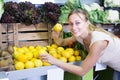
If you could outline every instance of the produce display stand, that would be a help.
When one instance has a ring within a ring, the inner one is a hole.
[[[47,80],[47,70],[53,69],[57,69],[58,67],[54,65],[50,66],[48,66],[36,68],[26,69],[22,70],[10,71],[6,72],[7,76],[8,76],[9,80]],[[91,69],[85,76],[81,77],[76,76],[76,75],[70,73],[62,75],[64,76],[64,80],[69,80],[67,79],[72,80],[93,80],[93,69]],[[82,63],[80,62],[74,62],[72,63],[69,64],[79,65]],[[54,73],[53,75],[55,75]]]
[[[29,26],[19,23],[10,23],[6,24],[2,23],[4,24],[0,24],[0,48],[3,49],[9,46],[9,45],[18,46],[16,47],[29,46],[35,46],[39,45],[44,46],[48,45],[52,43],[51,34],[51,28],[52,26],[41,23],[40,23],[36,25],[27,25]],[[6,73],[8,78],[10,79],[8,80],[47,80],[47,71],[51,69],[56,69],[60,68],[54,65],[51,66],[47,66],[35,68],[20,70],[15,70],[4,72]],[[64,71],[64,75],[62,75],[64,78],[64,80],[93,80],[93,69],[91,69],[85,76],[81,77],[68,72]],[[82,63],[80,62],[72,62],[74,63],[69,63],[72,64],[79,65]],[[64,27],[65,29],[65,24]],[[55,75],[54,73],[53,75]]]

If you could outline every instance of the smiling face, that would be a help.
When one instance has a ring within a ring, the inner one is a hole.
[[[70,26],[70,30],[72,34],[76,37],[78,37],[85,38],[88,34],[88,30],[89,22],[86,18],[86,16],[82,13],[71,13],[73,14],[69,15],[68,21]]]

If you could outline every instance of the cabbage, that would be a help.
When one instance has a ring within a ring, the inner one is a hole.
[[[112,23],[119,21],[119,12],[116,10],[108,10],[108,20]],[[114,17],[113,18],[113,16],[114,16]]]
[[[104,6],[107,7],[120,7],[120,0],[104,0]]]
[[[102,10],[102,7],[97,3],[93,3],[89,6],[91,6],[91,10],[94,10],[99,9],[97,10]]]
[[[97,3],[92,3],[91,5],[83,4],[84,9],[89,12],[89,11],[93,10],[97,10],[95,9],[99,10],[103,10],[103,8]]]
[[[91,7],[89,5],[85,4],[83,4],[84,9],[89,12],[90,10],[91,12]]]
[[[0,18],[1,20],[2,15],[4,12],[4,6],[3,8],[4,4],[4,0],[0,0]]]

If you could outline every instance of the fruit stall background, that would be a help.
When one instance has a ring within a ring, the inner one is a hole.
[[[101,0],[90,0],[92,1],[84,0],[75,0],[75,1],[75,3],[73,2],[74,0],[68,0],[68,2],[63,1],[59,0],[53,0],[56,2],[54,3],[44,3],[39,6],[39,4],[37,4],[35,8],[34,4],[28,2],[27,4],[21,3],[22,4],[20,5],[24,5],[26,9],[22,8],[22,6],[21,7],[17,7],[17,3],[9,2],[11,3],[7,5],[6,6],[6,11],[4,15],[2,17],[0,27],[0,49],[1,47],[0,56],[0,63],[7,63],[3,65],[0,64],[1,67],[0,68],[1,71],[7,71],[9,74],[11,76],[18,73],[18,75],[20,74],[22,75],[18,77],[25,78],[25,76],[21,74],[24,73],[28,74],[27,71],[30,72],[38,70],[41,72],[37,71],[36,75],[37,77],[39,73],[41,76],[41,80],[46,79],[46,75],[44,76],[42,75],[47,73],[43,71],[52,67],[56,68],[56,67],[51,65],[47,67],[34,68],[29,69],[25,69],[21,71],[18,71],[14,69],[15,60],[13,60],[13,53],[17,52],[16,47],[18,50],[22,48],[23,46],[31,49],[31,47],[34,53],[34,48],[39,45],[41,45],[38,47],[45,46],[44,49],[48,48],[48,46],[52,46],[53,42],[52,38],[51,37],[51,30],[54,25],[59,21],[58,18],[62,16],[62,21],[60,18],[60,22],[63,26],[63,30],[62,37],[65,38],[71,36],[71,33],[69,32],[68,25],[65,20],[66,20],[64,15],[59,11],[65,10],[65,7],[68,7],[68,13],[70,9],[77,8],[81,8],[82,6],[81,4],[83,3],[91,5],[92,3],[96,2],[102,5],[101,2]],[[117,20],[114,22],[112,21],[114,20],[106,20],[106,14],[104,11],[100,10],[93,10],[93,12],[91,12],[91,19],[93,23],[95,23],[100,26],[111,32],[117,34],[115,35],[119,35],[120,25]],[[65,71],[64,80],[87,80],[91,78],[93,78],[93,70],[91,70],[90,73],[89,73],[83,77],[80,77],[70,73],[66,72]],[[76,42],[74,45],[70,45],[63,48],[65,49],[71,47],[75,49],[79,49],[80,51],[80,53],[81,59],[77,58],[80,60],[82,60],[85,58],[86,54],[87,53],[82,45]],[[112,79],[112,70],[108,68],[108,72],[107,70],[104,71],[108,73],[109,72],[111,76],[111,77],[106,77],[109,75],[102,76],[102,78],[104,78],[110,80]],[[102,71],[96,73],[100,76],[95,80],[101,79],[101,77],[101,76],[104,72]],[[50,11],[47,9],[48,7],[52,9],[54,9]],[[12,0],[10,0],[5,0],[5,2],[8,2]],[[42,13],[48,13],[47,16]],[[20,58],[16,58],[19,60],[21,60],[21,56]],[[9,61],[8,63],[4,62],[2,61]],[[74,58],[72,58],[73,62],[75,61]],[[39,16],[37,13],[38,11],[40,14]],[[97,5],[97,8],[101,8]],[[99,14],[103,14],[105,16],[103,16]],[[55,51],[52,51],[52,53],[55,53]],[[56,54],[52,55],[56,57]],[[10,16],[7,15],[9,12]],[[75,6],[73,6],[69,5],[71,4]],[[23,10],[23,13],[21,13],[22,11],[20,10]],[[94,18],[97,16],[97,17],[95,20]],[[22,61],[24,60],[22,56]],[[20,50],[21,52],[24,50]],[[16,2],[19,1],[17,0],[16,0]],[[40,9],[41,11],[41,12],[39,11]],[[96,14],[95,15],[95,16],[92,15]],[[77,63],[77,62],[78,61],[74,62]],[[108,22],[103,22],[106,21]],[[45,64],[48,65],[50,64]],[[31,79],[30,75],[29,76]],[[42,9],[41,7],[42,5]],[[37,10],[36,8],[37,6]]]

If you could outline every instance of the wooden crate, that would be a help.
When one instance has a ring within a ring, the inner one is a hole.
[[[7,35],[8,37],[7,32],[7,24],[0,24],[0,49],[2,49],[6,48],[7,45],[8,47],[8,39]]]
[[[49,28],[47,24],[40,23],[35,25],[27,25],[19,23],[11,23],[9,24],[0,24],[0,34],[1,32],[0,36],[1,40],[0,39],[0,44],[1,48],[6,47],[10,45],[13,45],[18,47],[27,46],[32,46],[30,45],[34,46],[38,45],[45,46],[51,44],[51,29],[49,25]]]

